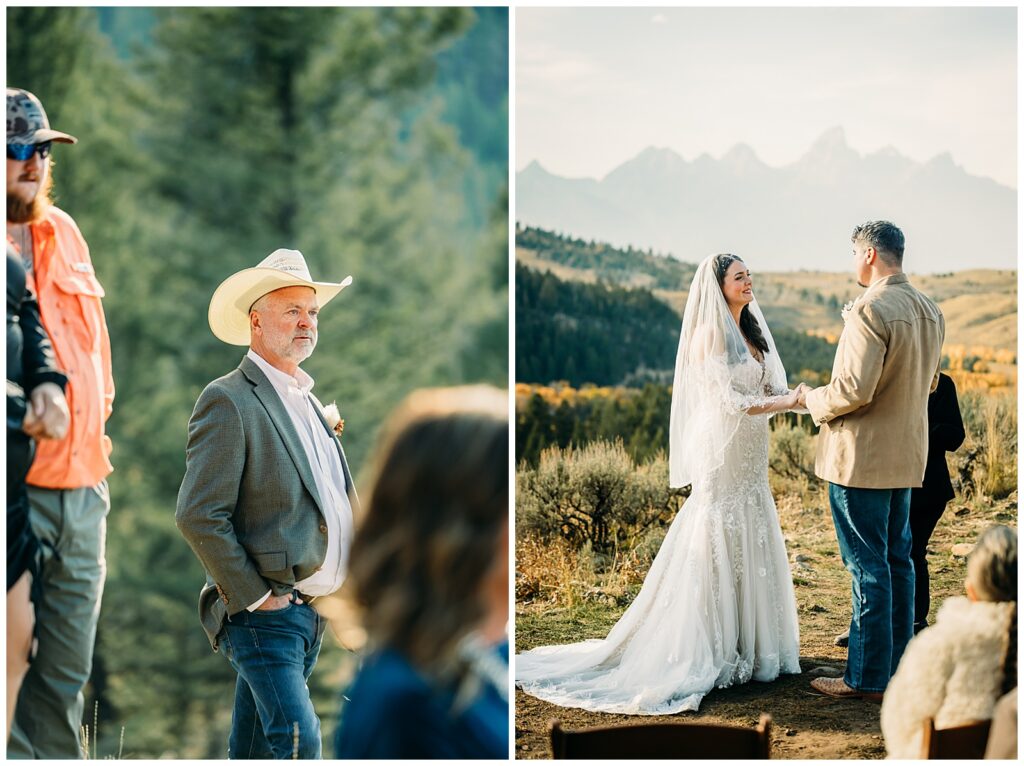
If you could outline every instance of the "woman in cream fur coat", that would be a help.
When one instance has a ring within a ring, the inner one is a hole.
[[[923,631],[911,641],[885,693],[881,714],[881,726],[890,758],[918,758],[922,757],[923,729],[928,718],[934,718],[937,730],[991,718],[994,705],[1003,693],[1016,686],[1016,641],[1017,533],[1005,526],[994,526],[982,534],[968,560],[966,587],[967,597],[949,597],[938,611],[936,623]]]

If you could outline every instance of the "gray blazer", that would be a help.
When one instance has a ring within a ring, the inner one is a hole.
[[[209,575],[199,597],[200,620],[215,651],[218,647],[217,637],[226,618],[242,611],[270,590],[277,596],[291,592],[295,583],[319,570],[326,556],[327,531],[322,502],[298,434],[276,390],[258,366],[245,357],[237,369],[209,384],[199,397],[189,422],[186,455],[186,472],[177,499],[175,522]],[[335,438],[353,511],[358,512],[358,498],[340,441]]]

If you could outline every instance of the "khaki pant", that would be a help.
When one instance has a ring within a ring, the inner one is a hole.
[[[66,490],[53,490],[29,487],[30,523],[41,544],[40,596],[36,608],[38,651],[21,688],[7,753],[9,758],[65,759],[81,758],[80,733],[84,704],[83,689],[89,678],[106,568],[105,556],[106,518],[110,505],[107,483],[103,481],[98,486]]]

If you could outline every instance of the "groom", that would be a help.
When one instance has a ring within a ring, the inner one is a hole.
[[[852,577],[853,604],[846,673],[843,679],[816,678],[811,687],[831,696],[880,699],[913,633],[914,581],[909,520],[910,488],[922,485],[928,447],[927,399],[938,383],[945,320],[935,303],[911,285],[902,270],[905,237],[898,227],[887,221],[871,221],[855,228],[852,238],[857,284],[868,289],[844,313],[845,327],[840,338],[830,384],[800,393],[799,404],[806,407],[820,430],[815,468],[816,475],[829,482],[830,503],[842,558]]]
[[[301,252],[278,249],[256,267],[233,274],[216,289],[209,307],[210,328],[221,341],[250,348],[237,369],[209,384],[200,396],[189,423],[185,474],[178,496],[176,523],[209,575],[198,600],[201,622],[215,651],[221,649],[237,673],[228,758],[320,758],[320,725],[305,685],[318,656],[325,623],[309,602],[337,590],[345,579],[357,497],[342,447],[325,420],[320,402],[311,393],[313,379],[298,366],[316,348],[318,311],[351,282],[351,276],[339,284],[313,282]]]

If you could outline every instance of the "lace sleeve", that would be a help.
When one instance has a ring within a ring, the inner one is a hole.
[[[773,403],[778,395],[773,393],[768,386],[753,393],[739,391],[735,385],[730,385],[726,390],[725,405],[726,411],[732,414],[745,414],[751,408],[766,406]]]
[[[788,389],[773,383],[770,379],[759,383],[753,390],[745,389],[735,374],[730,374],[727,381],[722,380],[719,389],[723,394],[723,407],[727,413],[735,415],[747,414],[750,409],[758,407],[763,407],[773,404],[778,397],[791,393]]]

